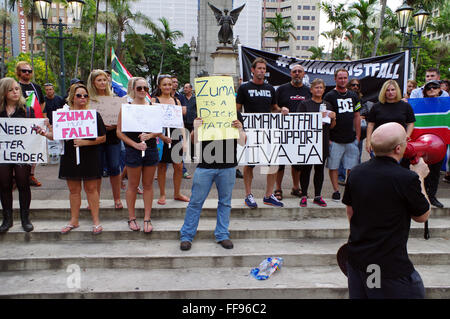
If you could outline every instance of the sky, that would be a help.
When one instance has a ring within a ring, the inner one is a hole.
[[[331,30],[333,28],[333,24],[327,23],[327,18],[324,12],[322,11],[321,10],[320,23],[320,33]],[[326,40],[323,36],[319,36],[319,46],[324,46],[326,52],[331,50],[331,41]],[[399,7],[400,7],[403,2],[403,0],[388,0],[387,3],[388,7],[389,7],[394,11]],[[356,1],[352,0],[333,0],[332,2],[333,4],[342,3],[346,3],[350,4]]]

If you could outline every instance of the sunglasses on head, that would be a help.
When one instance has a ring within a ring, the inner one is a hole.
[[[149,92],[149,87],[145,86],[137,86],[136,89],[139,93],[140,92],[143,90],[146,92]]]
[[[78,98],[87,98],[90,96],[87,94],[76,94],[74,95]]]
[[[31,74],[33,71],[34,70],[25,69],[21,69],[22,74],[23,73],[27,73]]]

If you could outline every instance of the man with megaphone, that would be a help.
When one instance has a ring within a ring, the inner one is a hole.
[[[348,177],[342,202],[347,206],[347,213],[350,224],[350,233],[347,250],[348,256],[347,269],[349,292],[350,298],[424,298],[425,292],[422,280],[408,257],[407,246],[411,220],[422,223],[426,222],[430,213],[430,206],[425,189],[424,180],[429,172],[428,166],[421,157],[416,165],[411,165],[410,170],[399,165],[407,146],[407,136],[404,127],[397,123],[391,122],[379,126],[372,134],[371,147],[375,154],[374,158],[352,169]]]

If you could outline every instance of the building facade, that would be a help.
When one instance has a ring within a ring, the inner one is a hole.
[[[432,31],[428,29],[424,34],[424,37],[428,38],[430,40],[434,40],[442,42],[449,42],[450,40],[450,34],[439,34],[434,31]],[[440,12],[439,8],[435,8],[432,12],[430,18],[431,19],[432,18],[439,17],[440,13]]]
[[[263,21],[267,18],[273,18],[277,13],[281,13],[284,18],[290,18],[294,26],[294,30],[291,31],[295,37],[290,36],[289,41],[283,41],[279,43],[279,53],[300,58],[308,58],[313,54],[307,50],[310,46],[318,46],[319,40],[320,10],[320,1],[316,0],[263,0],[262,7],[262,17]],[[261,46],[262,50],[276,52],[277,44],[273,34],[266,32],[264,23],[263,25],[263,33]]]

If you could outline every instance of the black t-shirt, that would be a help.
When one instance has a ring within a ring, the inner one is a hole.
[[[24,84],[19,82],[20,87],[21,85],[22,93],[25,99],[32,93],[34,92],[38,100],[41,105],[45,102],[44,96],[42,92],[41,88],[38,84],[30,82],[29,84]]]
[[[59,96],[55,95],[53,99],[49,99],[46,95],[45,100],[45,104],[44,113],[46,113],[49,120],[50,124],[52,124],[52,112],[58,110],[56,109],[62,108],[65,104],[65,102],[63,98]]]
[[[368,265],[375,264],[380,265],[381,277],[386,278],[395,278],[408,276],[413,272],[414,268],[408,257],[407,244],[411,221],[411,216],[421,216],[429,210],[429,203],[421,191],[421,186],[418,175],[414,172],[402,167],[392,157],[376,157],[359,165],[352,169],[348,177],[342,202],[346,205],[353,207],[353,215],[350,221],[350,232],[348,250],[348,261],[354,267],[366,273]]]
[[[272,105],[276,104],[275,95],[275,90],[271,84],[265,83],[261,85],[257,85],[250,81],[241,85],[238,89],[236,100],[237,104],[242,104],[246,113],[271,113],[272,109]]]
[[[201,153],[200,162],[197,167],[201,168],[210,169],[221,169],[234,167],[238,166],[236,152],[237,146],[237,139],[225,139],[227,140],[207,141],[201,141]],[[240,112],[237,112],[237,119],[243,124],[243,118]]]
[[[374,129],[383,124],[390,122],[396,122],[402,125],[406,130],[407,124],[412,123],[416,121],[413,109],[409,103],[402,101],[394,103],[386,103],[384,104],[379,102],[375,104],[371,109],[368,115],[367,120],[369,122],[375,123]]]
[[[353,123],[354,117],[354,112],[358,112],[361,106],[359,99],[355,92],[349,90],[344,94],[339,93],[336,89],[333,89],[324,96],[324,100],[330,103],[333,107],[332,111],[336,112],[336,124],[334,128],[330,130],[330,140],[334,142],[344,144],[353,142],[355,140],[356,136]]]
[[[328,102],[324,101],[321,103],[318,103],[310,99],[305,101],[300,102],[300,103],[295,111],[296,112],[320,112],[320,105],[323,103],[326,104],[326,108],[331,111],[332,107]],[[323,148],[322,153],[323,161],[328,157],[329,153],[329,140],[330,124],[326,123],[323,123],[322,128],[323,126]]]
[[[276,93],[276,100],[277,104],[280,108],[283,107],[287,107],[289,110],[289,112],[296,112],[296,110],[301,101],[307,100],[311,98],[311,94],[309,88],[305,87],[304,85],[300,87],[295,87],[289,82],[277,88]]]

